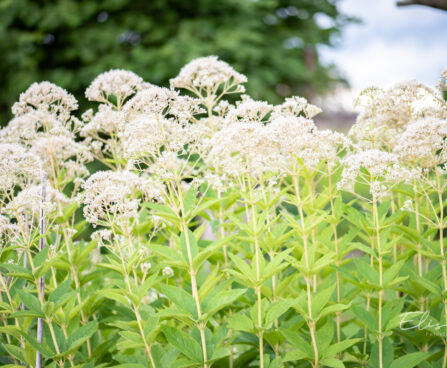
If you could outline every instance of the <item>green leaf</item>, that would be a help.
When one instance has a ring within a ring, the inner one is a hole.
[[[26,363],[27,363],[25,358],[24,351],[22,348],[20,348],[17,346],[6,344],[2,344],[2,345],[9,354],[14,357],[20,360],[21,362]]]
[[[368,283],[375,285],[379,285],[379,276],[378,271],[373,268],[366,262],[362,259],[355,259],[354,263],[356,267],[358,274],[362,276],[367,280],[370,282]],[[361,280],[360,277],[359,280]]]
[[[34,281],[34,278],[32,273],[30,270],[18,265],[9,264],[3,263],[5,264],[0,264],[0,271],[4,272],[6,276],[9,276],[18,278],[22,278],[26,279],[30,281]]]
[[[211,294],[211,300],[205,299],[203,303],[203,307],[204,313],[211,315],[217,312],[224,307],[232,303],[246,292],[246,289],[235,289],[231,290],[226,290],[221,292],[215,296]]]
[[[372,332],[376,332],[378,328],[378,324],[377,321],[371,313],[367,311],[364,307],[356,304],[351,305],[351,309],[354,314],[363,324],[365,326]]]
[[[129,299],[128,299],[122,294],[120,289],[101,289],[97,291],[99,295],[104,297],[110,299],[114,300],[122,304],[127,307],[131,307],[131,303]]]
[[[183,199],[184,216],[186,219],[193,208],[196,202],[197,198],[197,191],[194,185],[192,185],[188,190],[184,196]]]
[[[181,310],[189,314],[193,319],[197,320],[198,317],[196,304],[192,296],[183,289],[175,286],[169,285],[164,285],[162,290],[164,294],[168,297],[170,301],[174,304]]]
[[[320,353],[326,350],[332,340],[334,332],[334,323],[332,319],[328,318],[325,324],[317,329],[316,334],[316,340],[319,352]]]
[[[294,361],[296,361],[309,358],[308,357],[307,354],[300,350],[293,350],[291,351],[286,353],[283,359],[283,362]]]
[[[319,292],[315,295],[312,296],[312,316],[317,316],[326,305],[329,301],[335,289],[336,285],[334,283],[333,285]]]
[[[60,284],[58,286],[50,295],[49,297],[49,301],[54,303],[56,308],[60,305],[67,301],[70,297],[74,295],[70,288],[71,280],[69,277],[67,280]]]
[[[351,346],[361,341],[362,341],[361,337],[356,339],[349,339],[341,341],[332,345],[331,345],[322,352],[324,357],[332,357],[338,354],[338,353],[346,350]]]
[[[386,288],[388,284],[394,280],[402,267],[405,263],[405,260],[401,260],[392,264],[384,273],[383,278],[383,284],[384,284]]]
[[[426,359],[430,354],[431,353],[425,352],[414,352],[416,353],[411,353],[401,357],[391,363],[390,368],[412,368]]]
[[[322,360],[321,361],[320,363],[324,366],[335,368],[345,368],[345,366],[341,360],[334,358],[326,358]]]
[[[314,351],[313,347],[304,340],[298,333],[288,329],[282,328],[280,328],[280,332],[284,337],[287,340],[299,351],[303,352],[309,360],[314,358]]]
[[[295,299],[286,299],[274,303],[271,305],[266,314],[265,321],[266,324],[272,323],[282,315],[297,302],[296,301]]]
[[[42,316],[43,318],[43,313],[41,309],[41,305],[38,299],[34,296],[27,292],[23,290],[19,290],[18,293],[20,299],[25,305],[25,306],[33,312]]]
[[[203,363],[203,357],[202,350],[198,342],[194,338],[178,329],[168,326],[163,326],[162,330],[166,337],[169,343],[176,348],[186,356],[195,362],[199,363]]]
[[[69,335],[67,343],[69,352],[75,349],[76,349],[81,345],[97,331],[98,327],[98,323],[95,321],[91,321],[86,324],[73,332]]]
[[[55,354],[47,344],[43,343],[42,344],[37,341],[37,339],[23,331],[19,331],[19,332],[33,348],[37,350],[42,353],[42,355],[46,358],[50,358],[54,356]]]
[[[254,331],[254,327],[253,323],[249,317],[245,315],[241,314],[236,314],[227,319],[228,328],[238,331],[252,332]]]
[[[153,244],[148,245],[149,249],[166,260],[171,264],[178,265],[176,266],[186,268],[188,267],[187,262],[186,263],[187,258],[183,258],[181,254],[174,249],[170,248],[169,246],[163,245]]]

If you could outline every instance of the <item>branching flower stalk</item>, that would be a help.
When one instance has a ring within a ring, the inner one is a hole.
[[[112,225],[112,230],[115,242],[114,246],[114,250],[118,252],[119,257],[121,264],[121,271],[122,271],[129,294],[133,294],[131,283],[131,277],[128,271],[128,267],[122,248],[123,245],[120,242],[113,226]],[[146,354],[148,356],[151,368],[156,368],[150,345],[149,345],[144,332],[142,324],[142,318],[139,310],[139,306],[134,303],[133,301],[129,300],[132,306],[132,309],[135,315],[139,333],[144,344]],[[131,243],[132,239],[127,228],[127,226],[123,226],[124,233],[124,237],[129,244]],[[110,224],[113,224],[113,221],[108,214]],[[137,280],[135,280],[135,284],[137,285]]]
[[[177,173],[175,173],[176,179],[177,193],[179,200],[180,206],[178,215],[181,222],[181,230],[185,236],[185,240],[186,244],[189,267],[189,273],[191,281],[192,295],[195,302],[197,311],[198,319],[201,320],[202,318],[202,313],[199,296],[198,290],[197,279],[196,280],[197,271],[194,267],[190,242],[188,230],[189,231],[185,210],[183,195],[181,184],[181,180]],[[208,359],[207,352],[207,347],[205,333],[206,326],[206,322],[200,322],[197,326],[200,333],[202,353],[203,355],[203,368],[208,368],[209,366],[207,363]]]
[[[373,203],[373,221],[375,228],[375,239],[376,239],[379,270],[379,279],[378,302],[378,332],[379,354],[379,368],[383,368],[383,343],[382,322],[383,318],[382,314],[383,312],[382,307],[384,295],[385,291],[383,287],[383,256],[381,243],[380,232],[381,229],[380,224],[376,194],[373,191],[372,205]]]
[[[41,197],[40,220],[40,232],[39,247],[39,251],[43,251],[45,246],[46,226],[46,221],[44,205],[46,200],[46,175],[47,174],[43,173],[41,183]],[[45,274],[39,280],[39,296],[41,305],[45,304]],[[37,342],[42,345],[43,339],[43,319],[39,317],[37,323]],[[36,353],[36,368],[42,368],[42,355],[38,350]],[[59,353],[56,341],[55,345],[58,355]],[[51,322],[49,326],[51,331],[53,332]]]
[[[313,318],[312,311],[312,281],[310,275],[305,275],[306,289],[307,295],[308,319],[308,325],[310,333],[313,348],[314,352],[314,357],[313,368],[319,368],[319,356],[318,347],[316,339],[316,322]],[[305,225],[305,221],[302,202],[299,185],[298,176],[297,174],[292,174],[292,178],[296,199],[296,205],[298,210],[299,220],[301,224],[301,229],[303,241],[306,272],[309,272],[310,266],[309,259],[309,255],[307,231]]]
[[[447,295],[447,265],[445,257],[444,240],[444,206],[443,195],[445,187],[442,184],[438,166],[435,166],[436,188],[439,206],[439,215],[437,219],[439,232],[439,237],[440,255],[442,259],[441,264],[442,269],[443,287],[443,291],[444,299],[443,297],[444,309],[444,319],[447,324],[447,300],[445,295]],[[445,345],[444,354],[442,365],[443,368],[447,368],[447,337],[445,337],[444,340]]]
[[[341,289],[340,274],[338,268],[340,265],[339,243],[337,229],[336,216],[335,207],[335,203],[333,182],[333,173],[332,166],[329,162],[328,167],[328,186],[330,200],[331,212],[332,219],[331,220],[333,232],[333,237],[335,249],[335,264],[337,268],[336,271],[336,286],[337,304],[341,303]],[[336,314],[336,324],[337,342],[341,342],[341,313],[339,310]]]
[[[258,331],[259,350],[260,368],[264,368],[264,338],[263,340],[264,331],[262,325],[262,294],[261,289],[262,289],[260,269],[260,257],[262,256],[258,238],[258,233],[256,215],[256,205],[253,193],[253,185],[249,175],[247,175],[247,183],[249,195],[250,203],[251,216],[250,217],[252,223],[253,237],[255,257],[256,280],[257,284],[255,290],[257,301],[257,307],[258,325],[259,333]]]

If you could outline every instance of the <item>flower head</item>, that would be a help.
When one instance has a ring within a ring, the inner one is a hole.
[[[144,82],[142,78],[130,71],[117,69],[112,69],[96,77],[86,91],[85,94],[88,100],[106,103],[110,103],[110,97],[114,96],[116,99],[116,105],[121,107],[125,100],[139,91],[149,86],[148,84]]]
[[[19,144],[0,143],[0,191],[4,191],[12,189],[16,185],[22,186],[28,183],[39,179],[40,174],[39,169],[39,162],[35,156],[29,152],[27,148]]]
[[[378,198],[385,196],[388,192],[391,186],[411,179],[411,172],[400,166],[398,158],[395,154],[375,149],[362,151],[348,155],[342,160],[343,168],[341,180],[338,184],[338,187],[355,193],[354,187],[355,183],[361,183],[370,185],[370,192]]]
[[[417,164],[423,167],[430,168],[436,165],[447,163],[447,146],[446,142],[447,134],[447,119],[426,118],[418,120],[408,125],[407,129],[400,137],[393,151],[400,157],[403,162]]]
[[[45,81],[40,83],[33,83],[25,92],[20,95],[19,101],[14,104],[12,110],[15,116],[20,116],[29,112],[35,111],[46,112],[56,115],[61,121],[67,121],[70,117],[70,113],[78,108],[78,104],[75,97],[62,88],[55,85],[55,84]]]
[[[206,90],[216,91],[219,87],[223,86],[223,88],[233,92],[242,92],[243,90],[241,84],[246,83],[247,79],[245,76],[235,71],[230,65],[225,62],[220,60],[215,56],[209,56],[193,60],[182,68],[178,76],[170,81],[171,87],[174,88],[182,88],[199,91]]]

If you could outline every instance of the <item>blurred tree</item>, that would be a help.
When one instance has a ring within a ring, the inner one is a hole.
[[[332,45],[342,29],[351,19],[340,13],[337,6],[338,0],[113,0],[0,0],[0,51],[2,59],[0,66],[0,120],[4,125],[11,116],[10,106],[33,81],[48,80],[68,89],[80,100],[81,107],[85,108],[84,90],[96,75],[112,68],[121,68],[134,71],[148,81],[160,85],[167,85],[170,78],[174,77],[182,66],[194,58],[214,54],[228,62],[250,79],[246,91],[254,97],[274,102],[287,95],[323,92],[340,80],[335,67],[320,65],[316,46],[323,44]]]

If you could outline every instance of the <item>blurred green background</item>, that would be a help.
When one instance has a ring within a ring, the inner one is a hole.
[[[49,80],[65,88],[79,98],[81,110],[88,106],[83,92],[97,74],[112,68],[130,69],[153,84],[168,86],[170,78],[176,76],[181,67],[194,58],[213,54],[228,62],[248,77],[247,92],[255,98],[275,103],[290,95],[304,95],[311,99],[317,94],[323,93],[342,81],[333,65],[320,65],[317,45],[336,43],[344,26],[353,20],[338,11],[338,0],[101,0],[0,0],[0,84],[2,88],[0,96],[0,124],[4,126],[12,116],[10,107],[33,81]]]

